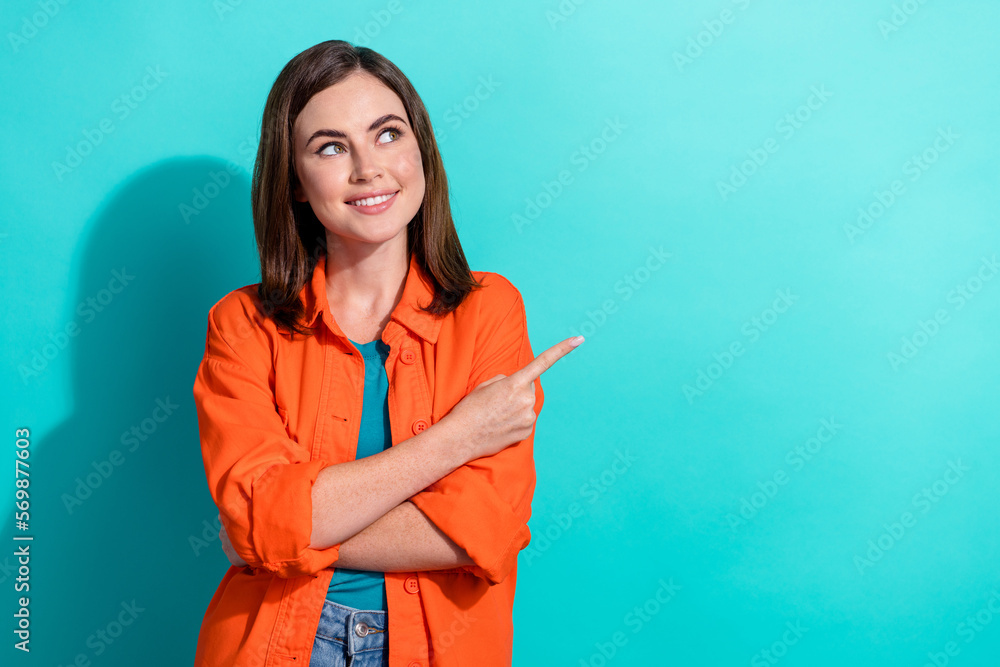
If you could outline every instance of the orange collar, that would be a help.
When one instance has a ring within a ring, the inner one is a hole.
[[[421,306],[429,305],[434,296],[433,282],[421,267],[413,253],[410,259],[409,269],[402,297],[391,314],[392,319],[431,343],[436,343],[443,319],[421,310]],[[328,300],[326,288],[326,253],[323,253],[317,261],[311,280],[304,285],[300,294],[305,310],[305,323],[311,327],[316,326],[316,320],[322,318],[333,332],[345,338],[342,331],[333,319]]]

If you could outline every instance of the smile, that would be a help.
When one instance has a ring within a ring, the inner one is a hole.
[[[393,194],[384,195],[346,202],[350,205],[358,207],[368,207],[377,205],[385,202],[394,197],[398,193],[391,193]]]

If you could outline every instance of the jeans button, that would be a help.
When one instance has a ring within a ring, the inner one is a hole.
[[[370,628],[364,623],[358,623],[355,627],[355,633],[360,637],[366,637],[369,633]]]

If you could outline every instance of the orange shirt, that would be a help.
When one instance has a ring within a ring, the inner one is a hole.
[[[263,666],[307,666],[339,548],[311,549],[312,517],[311,489],[321,468],[354,459],[362,413],[364,361],[331,316],[326,293],[324,255],[301,292],[308,325],[323,321],[317,335],[291,337],[258,311],[257,285],[245,286],[223,297],[209,312],[206,350],[193,385],[207,485],[235,550],[249,565],[229,568],[207,607],[198,638],[194,667]],[[533,435],[499,452],[467,463],[409,499],[440,529],[467,552],[475,565],[447,570],[385,573],[390,667],[511,665],[512,615],[518,552],[529,544],[528,520],[534,488]],[[524,306],[519,290],[498,273],[472,272],[484,288],[473,290],[453,313],[439,318],[418,309],[433,298],[432,284],[413,256],[403,293],[381,338],[391,348],[386,364],[391,434],[394,446],[437,422],[481,382],[501,373],[509,376],[534,358],[528,336]],[[536,380],[536,414],[540,414],[544,398],[540,380]]]

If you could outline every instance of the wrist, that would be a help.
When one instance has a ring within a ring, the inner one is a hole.
[[[439,460],[446,469],[445,475],[460,467],[473,458],[469,445],[469,441],[458,423],[446,416],[420,434],[426,440],[426,444],[435,460]]]

